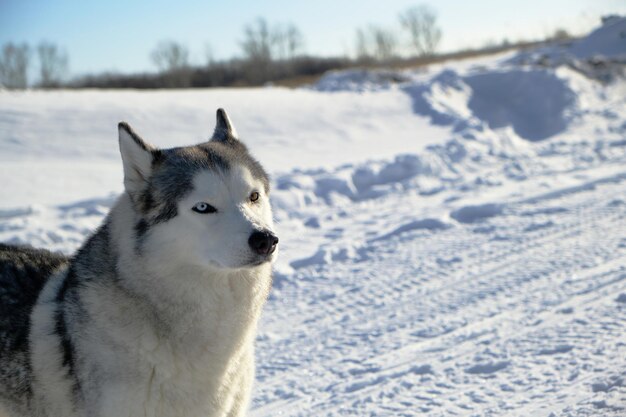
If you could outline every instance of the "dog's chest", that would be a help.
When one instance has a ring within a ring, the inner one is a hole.
[[[130,299],[122,303],[119,296],[116,302],[108,305],[111,310],[100,323],[97,329],[106,329],[110,342],[106,350],[92,344],[87,350],[97,353],[98,365],[94,372],[104,376],[105,384],[96,387],[92,392],[99,393],[93,400],[106,409],[106,416],[140,415],[145,416],[211,416],[242,415],[232,410],[245,410],[254,377],[254,337],[258,320],[270,279],[268,274],[254,279],[222,281],[220,287],[216,284],[198,291],[184,293],[188,302],[175,304],[170,301],[183,299],[180,293],[161,299],[158,311],[135,307],[136,300]],[[169,295],[173,290],[158,292]],[[97,332],[92,340],[98,341]]]
[[[131,360],[134,364],[129,367],[126,383],[121,384],[121,390],[115,386],[107,387],[111,398],[119,399],[111,403],[120,405],[119,414],[117,409],[107,415],[124,415],[125,410],[133,409],[141,416],[199,416],[226,415],[227,410],[233,407],[236,398],[246,398],[253,379],[253,343],[245,338],[238,338],[230,333],[224,334],[222,343],[213,343],[203,346],[189,342],[188,346],[172,346],[169,341],[161,341],[151,349],[143,352]]]

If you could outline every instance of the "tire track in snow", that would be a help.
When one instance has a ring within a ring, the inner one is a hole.
[[[532,280],[524,279],[501,284],[502,288],[520,289],[524,285],[531,287],[529,298],[554,286],[554,280],[562,279],[564,266],[570,271],[576,271],[590,266],[595,256],[605,261],[612,257],[608,253],[616,244],[615,240],[604,242],[607,247],[600,250],[578,245],[578,241],[590,241],[584,235],[595,229],[598,234],[609,231],[624,221],[624,211],[618,207],[604,208],[606,202],[594,195],[580,199],[578,192],[562,197],[569,200],[574,199],[573,207],[568,207],[567,215],[559,214],[559,224],[527,233],[521,242],[505,242],[495,251],[483,250],[494,243],[485,238],[477,244],[468,226],[459,237],[459,230],[446,231],[428,236],[425,242],[418,241],[423,233],[409,233],[398,238],[393,247],[385,253],[381,253],[364,263],[386,261],[392,264],[397,261],[389,257],[399,246],[406,247],[410,243],[414,251],[425,257],[432,257],[442,253],[448,246],[449,240],[456,239],[456,248],[463,255],[471,254],[476,257],[470,265],[475,270],[471,277],[459,275],[455,281],[441,279],[446,268],[435,268],[427,279],[412,280],[407,284],[399,284],[393,278],[387,277],[379,283],[375,282],[375,277],[366,277],[367,281],[362,284],[368,291],[353,291],[348,284],[345,291],[329,299],[324,301],[324,312],[330,317],[340,317],[345,311],[346,306],[362,306],[363,312],[374,306],[381,317],[389,319],[382,326],[389,335],[374,334],[375,328],[368,328],[364,323],[361,329],[348,317],[348,323],[358,330],[352,334],[337,335],[342,326],[316,326],[325,328],[330,337],[314,332],[310,338],[322,344],[322,350],[336,346],[350,345],[345,338],[372,337],[371,345],[379,346],[379,351],[390,351],[380,338],[390,339],[407,340],[407,332],[415,331],[414,327],[393,329],[394,314],[411,311],[411,307],[415,305],[416,289],[423,290],[431,285],[429,292],[416,295],[434,297],[427,306],[437,305],[440,300],[450,299],[450,295],[445,293],[446,289],[455,288],[460,291],[459,285],[466,279],[470,288],[482,274],[491,279],[483,284],[489,286],[495,279],[515,275],[514,267],[527,258],[537,257],[538,262],[545,270],[533,273],[538,276]],[[415,390],[414,382],[406,382],[412,378],[425,379],[434,379],[430,372],[416,373],[411,369],[430,369],[429,356],[421,351],[404,365],[392,360],[392,366],[384,366],[384,356],[363,358],[360,364],[355,363],[347,373],[329,370],[330,375],[321,375],[323,380],[349,378],[345,383],[331,384],[315,394],[317,401],[307,400],[303,403],[296,398],[287,401],[291,406],[285,405],[287,410],[294,407],[303,411],[292,415],[306,415],[305,410],[315,410],[320,413],[327,409],[325,405],[336,407],[338,403],[346,405],[362,397],[369,391],[380,394],[388,388],[392,391]],[[469,326],[460,326],[426,340],[433,346],[447,338],[449,347],[462,342],[454,332],[468,330],[470,326],[479,327],[482,320],[490,321],[490,316],[509,325],[519,319],[511,306],[506,305],[506,291],[500,290],[497,294],[477,299],[486,302],[491,299],[503,310],[499,313],[487,312],[485,318],[474,317],[468,319]],[[479,330],[477,335],[469,334],[464,343],[474,347],[461,355],[457,360],[469,357],[480,349],[471,344],[473,340],[483,340],[490,335],[497,340],[507,336],[498,334],[498,330],[482,332]],[[517,308],[526,313],[521,322],[512,332],[519,332],[519,326],[532,330],[527,322],[538,313],[554,308],[554,304],[543,306],[539,303],[535,306],[536,310],[526,311],[524,306]],[[495,221],[510,221],[517,218],[517,222],[507,226],[512,230],[527,227],[529,216],[521,216],[514,214]],[[332,273],[333,269],[342,267],[339,262],[330,267],[310,268],[318,271],[299,272],[297,276],[324,274]],[[560,247],[555,242],[569,242],[570,245],[579,246],[579,253],[567,255],[564,247]],[[354,350],[344,350],[340,353],[345,357],[356,357],[363,353],[363,346],[354,346]],[[423,395],[423,402],[431,405],[433,411],[439,394]],[[430,318],[444,323],[450,315],[454,315],[454,311],[441,313]],[[317,285],[312,285],[307,289],[313,293],[328,284],[329,280],[323,280]],[[393,307],[384,304],[376,305],[375,299],[387,300],[395,294]],[[311,350],[305,350],[303,357],[294,357],[293,362],[298,363],[316,352]],[[562,264],[550,265],[550,259],[559,254],[563,256]],[[624,191],[624,187],[617,183],[610,195],[618,195]],[[464,405],[469,407],[482,401],[479,394],[475,399]],[[367,398],[372,398],[365,395],[366,400],[360,405],[352,403],[352,407],[363,407],[367,410]],[[430,357],[439,354],[443,348],[434,346]],[[472,361],[466,360],[467,364],[457,368],[470,369]],[[433,371],[436,377],[442,372],[438,365]],[[491,326],[497,329],[507,326],[495,324],[492,319]],[[408,400],[405,400],[405,411],[410,409]],[[587,257],[578,255],[586,251],[591,254]],[[324,320],[324,316],[320,315],[313,320]],[[503,367],[499,373],[505,373],[508,365]],[[422,315],[424,310],[418,310],[416,316]],[[266,415],[261,407],[258,415]],[[552,248],[552,252],[545,252],[546,247]],[[560,295],[562,300],[567,300],[566,295]],[[273,409],[278,404],[271,401]],[[613,256],[618,259],[621,255],[617,253]],[[503,297],[498,298],[498,293],[504,293]],[[408,263],[413,263],[414,259],[407,259]],[[513,318],[506,316],[510,311]],[[507,364],[506,360],[496,363]],[[403,396],[397,393],[391,397]],[[545,256],[537,256],[543,251]],[[355,273],[363,272],[356,268]],[[537,280],[542,281],[540,285],[536,284]],[[498,225],[499,229],[507,225]],[[594,275],[590,280],[598,278]],[[437,389],[431,387],[434,393]],[[462,262],[468,257],[464,256]],[[522,211],[523,206],[517,211]]]
[[[513,255],[518,256],[520,252],[527,256],[526,252],[533,246],[541,248],[547,244],[549,240],[563,239],[571,228],[567,223],[553,228],[547,232],[543,232],[523,243],[518,242],[503,249],[491,252],[489,258],[482,254],[484,246],[492,246],[492,242],[487,240],[478,245],[477,253],[470,252],[466,258],[470,259],[469,266],[466,261],[464,270],[475,269],[473,265],[482,265],[484,269],[480,270],[475,274],[495,273],[496,269],[508,264],[515,263],[506,257]],[[370,291],[384,298],[390,294],[397,293],[415,284],[420,284],[420,290],[428,289],[430,285],[442,288],[458,285],[459,282],[467,280],[467,276],[461,273],[456,281],[448,279],[439,279],[449,275],[450,271],[435,265],[431,268],[426,268],[427,279],[418,271],[421,277],[418,281],[400,284],[400,287],[383,281],[378,285],[374,283],[368,287]],[[439,239],[440,235],[427,239],[422,247],[412,248],[416,253],[439,259],[444,256],[451,243],[445,239],[441,247],[442,253],[429,253],[428,246],[432,249],[438,243],[433,241]],[[467,235],[467,241],[459,247],[459,237],[457,232],[451,232],[451,238],[457,241],[455,246],[462,251],[468,247],[477,246],[472,234]],[[489,265],[492,260],[500,261],[490,270],[486,270],[485,265]],[[371,301],[367,299],[360,303],[367,305]]]

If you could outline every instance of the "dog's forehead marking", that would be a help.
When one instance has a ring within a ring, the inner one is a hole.
[[[231,181],[232,185],[237,186],[237,185],[249,188],[258,187],[262,184],[260,180],[255,181],[250,169],[244,166],[238,165],[231,168],[230,173]]]
[[[250,170],[244,166],[233,166],[229,169],[224,171],[218,170],[201,170],[194,175],[193,182],[193,195],[198,197],[203,196],[213,199],[228,198],[229,196],[236,199],[240,198],[253,190],[259,190],[263,188],[263,182],[259,179],[255,179]]]

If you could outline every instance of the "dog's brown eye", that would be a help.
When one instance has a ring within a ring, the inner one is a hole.
[[[259,193],[257,192],[252,192],[250,195],[250,199],[252,202],[256,202],[259,198]]]

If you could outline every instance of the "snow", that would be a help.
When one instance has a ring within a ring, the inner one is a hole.
[[[602,25],[587,36],[573,44],[571,50],[573,55],[580,59],[585,59],[597,56],[621,58],[626,59],[626,18],[618,16],[611,16],[606,18]]]
[[[540,48],[523,51],[509,58],[508,62],[513,64],[532,65],[552,68],[565,65],[590,77],[606,82],[625,76],[624,65],[613,65],[614,63],[626,63],[626,17],[614,15],[604,18],[601,26],[585,37],[571,41],[560,42]]]
[[[315,84],[314,89],[321,91],[337,91],[341,90],[361,92],[365,91],[380,90],[388,89],[395,83],[411,80],[409,76],[397,71],[378,69],[373,70],[359,69],[349,69],[351,70],[333,71],[329,71]]]
[[[134,92],[128,91],[2,92],[0,103],[0,172],[4,177],[25,169],[33,174],[38,189],[37,202],[45,204],[59,204],[67,201],[63,196],[68,189],[78,190],[85,199],[111,192],[121,192],[121,173],[116,135],[117,123],[124,119],[147,140],[164,147],[179,146],[204,140],[212,134],[216,108],[223,107],[227,109],[239,132],[256,156],[275,171],[288,172],[294,169],[330,168],[349,162],[357,162],[371,157],[371,148],[384,143],[376,154],[378,158],[392,157],[401,152],[418,151],[430,143],[437,142],[447,135],[446,130],[429,124],[426,118],[415,117],[409,106],[410,98],[398,90],[372,95],[370,101],[355,93],[320,94],[312,91],[272,88],[268,89],[225,89]],[[29,193],[33,188],[26,185],[3,197],[0,207],[34,203]],[[61,179],[55,173],[66,165],[70,157],[73,174]],[[58,181],[72,180],[68,187]],[[350,152],[336,152],[341,149],[350,149]]]
[[[626,80],[618,76],[624,64],[610,61],[612,78],[604,80],[579,70],[602,54],[614,61],[623,48],[611,35],[623,30],[624,18],[614,18],[576,44],[550,46],[551,56],[569,56],[568,61],[546,66],[528,60],[537,50],[436,65],[425,71],[360,70],[332,73],[313,86],[296,90],[277,88],[158,91],[0,92],[0,240],[72,252],[101,221],[122,189],[121,164],[117,151],[116,123],[123,118],[158,146],[176,146],[202,140],[212,133],[215,107],[227,108],[243,139],[272,175],[272,198],[282,250],[275,268],[274,288],[264,312],[257,343],[257,377],[251,416],[369,415],[568,416],[623,416],[626,412],[626,141]]]
[[[488,203],[487,204],[477,205],[471,205],[463,206],[451,212],[450,216],[459,222],[464,223],[473,223],[481,221],[490,217],[493,217],[502,214],[503,208],[502,204]]]

